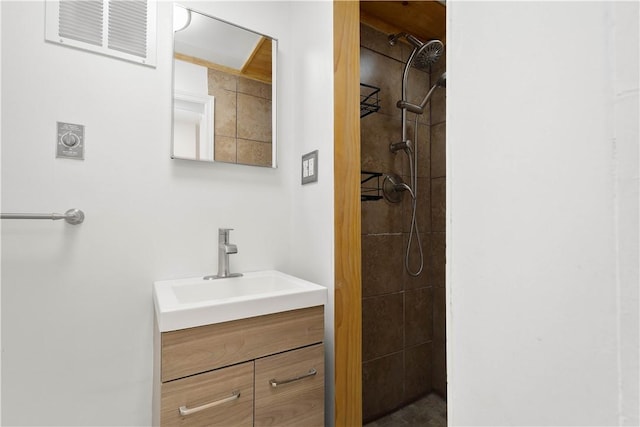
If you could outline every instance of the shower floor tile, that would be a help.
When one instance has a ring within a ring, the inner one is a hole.
[[[363,427],[400,427],[404,426],[427,427],[447,427],[447,421],[446,413],[447,413],[446,403],[442,398],[435,394],[431,394],[386,416],[367,424]]]

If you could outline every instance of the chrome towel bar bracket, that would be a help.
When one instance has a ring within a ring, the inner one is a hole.
[[[40,219],[59,220],[64,219],[68,223],[74,225],[81,224],[84,220],[85,216],[83,211],[78,209],[73,208],[68,210],[63,214],[56,213],[46,214],[17,213],[4,213],[0,214],[0,219]]]

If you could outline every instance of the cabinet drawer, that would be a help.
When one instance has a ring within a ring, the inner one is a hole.
[[[317,306],[308,308],[187,329],[161,333],[161,353],[162,357],[161,380],[164,382],[238,363],[312,344],[322,342],[324,333],[324,306]]]
[[[253,423],[253,402],[254,361],[241,364],[162,384],[161,418],[160,422],[161,426],[244,426],[251,427]],[[181,407],[194,412],[183,416],[180,412]],[[239,393],[238,398],[233,396]]]
[[[318,426],[324,426],[324,352],[322,343],[312,346],[255,360],[255,426],[303,426],[307,427]],[[316,375],[309,375],[311,370],[316,370]],[[274,388],[273,382],[278,383]]]

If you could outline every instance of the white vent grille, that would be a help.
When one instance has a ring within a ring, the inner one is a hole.
[[[72,1],[64,0],[60,2],[58,25],[59,23],[59,36],[68,38],[93,44],[98,46],[102,44],[103,6],[102,1]]]
[[[46,39],[52,42],[96,52],[155,67],[156,59],[156,3],[152,0],[64,0],[54,1],[46,0]]]
[[[147,21],[147,3],[144,1],[109,1],[109,36],[108,38],[109,48],[125,52],[142,57],[146,57]]]

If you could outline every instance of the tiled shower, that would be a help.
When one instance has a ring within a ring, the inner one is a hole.
[[[445,313],[445,126],[445,89],[438,89],[433,96],[423,115],[418,117],[418,196],[417,219],[424,252],[424,271],[417,277],[412,277],[405,271],[404,260],[412,214],[410,194],[406,193],[402,202],[395,204],[382,199],[362,201],[362,255],[363,367],[363,422],[371,421],[433,392],[446,398]],[[361,46],[360,50],[361,82],[379,88],[379,111],[361,118],[361,170],[381,174],[395,173],[409,184],[409,164],[405,152],[391,153],[388,144],[401,141],[401,113],[395,104],[400,98],[403,66],[412,49],[402,42],[390,47],[386,34],[361,24]],[[445,69],[446,58],[444,54],[428,73],[413,68],[409,74],[408,92],[410,101],[419,103]],[[412,269],[417,269],[419,262],[417,243],[414,238],[410,258]],[[415,115],[409,113],[409,138],[413,139]]]

